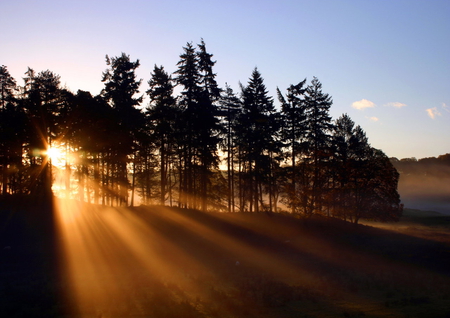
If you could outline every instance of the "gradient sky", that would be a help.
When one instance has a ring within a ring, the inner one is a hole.
[[[450,152],[450,0],[376,0],[310,0],[271,1],[257,0],[210,0],[84,1],[40,1],[0,0],[1,47],[0,52],[0,64],[7,66],[12,76],[22,85],[22,77],[28,66],[38,71],[48,69],[60,75],[62,83],[75,92],[80,88],[97,95],[102,89],[101,75],[106,68],[105,55],[116,56],[124,52],[133,60],[140,59],[141,65],[137,75],[144,80],[140,92],[145,92],[154,64],[163,65],[168,72],[174,72],[183,47],[188,42],[199,43],[203,37],[208,51],[214,55],[218,84],[224,88],[226,82],[237,92],[240,82],[247,83],[253,69],[257,66],[272,97],[276,97],[276,86],[284,92],[289,85],[316,76],[323,85],[323,91],[334,97],[330,115],[335,119],[345,112],[365,130],[372,146],[383,150],[388,156],[400,158],[413,157],[419,158],[436,156]]]

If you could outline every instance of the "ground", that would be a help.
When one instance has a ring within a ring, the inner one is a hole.
[[[306,221],[288,215],[260,213],[203,213],[198,211],[152,206],[127,209],[107,209],[72,202],[61,209],[41,205],[3,206],[0,219],[0,317],[450,317],[450,218],[439,214],[407,209],[401,222],[392,224],[369,223],[354,225],[339,220],[316,217]]]

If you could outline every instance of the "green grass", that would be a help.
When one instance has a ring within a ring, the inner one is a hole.
[[[388,228],[378,228],[371,225],[354,225],[335,219],[314,218],[306,222],[283,214],[250,213],[220,214],[178,209],[161,209],[157,207],[139,207],[126,212],[135,217],[140,226],[130,237],[140,231],[140,238],[145,250],[138,253],[119,238],[119,233],[112,230],[111,241],[115,246],[104,255],[116,275],[112,282],[101,266],[96,277],[88,279],[80,272],[76,282],[89,286],[93,280],[102,287],[107,298],[95,295],[77,308],[63,295],[74,286],[61,273],[61,254],[57,254],[58,237],[51,232],[51,222],[35,218],[36,211],[17,211],[5,210],[1,212],[0,253],[0,317],[450,317],[450,243],[447,217],[407,209],[404,219]],[[148,265],[136,261],[147,252],[163,262],[165,270],[160,272]],[[117,212],[96,210],[100,219]],[[88,241],[89,248],[97,243]],[[439,233],[439,241],[432,233]],[[7,244],[12,249],[3,249]]]

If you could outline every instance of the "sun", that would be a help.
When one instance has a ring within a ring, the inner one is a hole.
[[[64,167],[66,162],[66,155],[65,150],[59,147],[53,146],[47,148],[46,153],[53,166]]]

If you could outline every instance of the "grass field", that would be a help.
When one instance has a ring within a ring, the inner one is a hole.
[[[3,206],[0,218],[0,317],[450,317],[450,217],[409,209],[399,223],[354,225],[334,219],[314,218],[305,222],[289,215],[258,213],[204,213],[197,211],[153,206],[128,209],[106,209],[72,203],[61,210],[31,205],[14,208]]]

